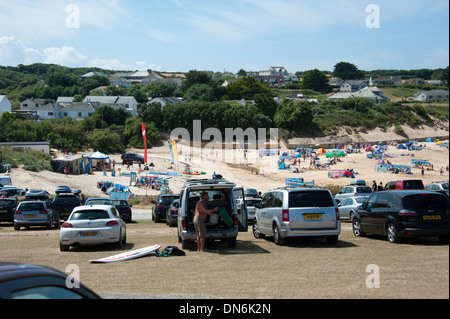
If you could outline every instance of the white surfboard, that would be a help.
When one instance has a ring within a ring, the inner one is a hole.
[[[159,250],[162,246],[163,245],[156,245],[148,247],[147,247],[127,252],[97,260],[90,260],[91,263],[109,263],[129,260],[137,258],[142,257],[151,253]]]

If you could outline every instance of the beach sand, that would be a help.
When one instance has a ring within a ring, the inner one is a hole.
[[[277,164],[278,156],[258,158],[256,150],[250,150],[244,159],[244,151],[239,149],[223,151],[222,156],[234,156],[234,161],[230,165],[219,160],[221,152],[208,150],[203,152],[203,158],[198,155],[199,149],[195,150],[197,155],[191,157],[187,156],[188,148],[179,145],[179,161],[172,165],[169,148],[167,142],[162,145],[148,150],[148,161],[154,165],[153,171],[158,172],[182,172],[187,170],[206,172],[206,175],[196,176],[184,175],[180,177],[171,177],[169,186],[177,194],[188,179],[201,178],[211,178],[213,173],[220,174],[226,179],[246,188],[253,188],[263,193],[272,189],[284,186],[286,178],[304,178],[305,183],[314,181],[317,186],[324,187],[331,184],[343,187],[349,184],[352,179],[346,178],[328,178],[328,169],[311,169],[309,159],[302,161],[298,166],[304,173],[293,173],[288,170],[279,170]],[[345,169],[350,168],[357,172],[356,178],[365,180],[370,187],[373,180],[384,185],[387,181],[402,179],[422,179],[425,186],[436,181],[449,181],[449,174],[445,169],[449,164],[449,150],[445,147],[441,147],[434,142],[422,142],[423,150],[410,151],[397,149],[393,146],[389,146],[387,152],[399,156],[392,158],[387,158],[392,164],[401,165],[411,165],[411,159],[419,159],[428,160],[434,167],[433,171],[426,169],[422,178],[420,168],[412,168],[413,175],[384,173],[374,171],[378,160],[366,158],[368,153],[363,150],[359,153],[352,153],[341,159],[336,165],[332,165],[329,169]],[[97,181],[108,181],[124,185],[130,185],[130,177],[119,176],[117,169],[127,170],[126,168],[116,164],[116,177],[109,172],[104,177],[103,172],[96,172],[91,175],[70,175],[66,177],[62,174],[47,171],[39,172],[26,171],[21,168],[12,169],[10,175],[14,186],[25,189],[43,189],[53,195],[56,187],[64,184],[74,189],[80,189],[84,195],[90,197],[103,195],[97,185]],[[130,189],[134,195],[158,195],[159,191],[137,187],[133,184]],[[120,155],[110,155],[110,160],[115,159],[116,163],[121,163]],[[144,150],[129,149],[128,152],[133,152],[143,155]],[[321,163],[328,162],[324,154],[318,156]],[[252,169],[261,171],[264,175],[252,174]],[[444,175],[440,175],[440,167],[444,167]],[[280,149],[280,153],[290,150]],[[134,168],[139,168],[135,163]],[[145,175],[145,171],[140,174]]]

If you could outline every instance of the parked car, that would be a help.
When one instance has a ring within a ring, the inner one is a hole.
[[[87,206],[79,206],[75,208],[66,222],[62,224],[60,232],[60,251],[68,251],[70,246],[79,245],[94,245],[110,243],[114,244],[116,249],[121,249],[122,245],[126,243],[126,223],[121,219],[117,210],[114,206],[108,205],[92,205]]]
[[[113,200],[109,198],[89,198],[85,200],[85,206],[92,205],[108,205],[115,206]]]
[[[132,221],[132,205],[129,204],[127,200],[119,200],[113,199],[112,201],[114,205],[118,211],[121,218],[127,223],[133,222]]]
[[[56,299],[60,300],[73,299],[102,299],[99,295],[81,283],[73,287],[67,285],[68,275],[52,268],[33,265],[3,262],[0,262],[0,299]]]
[[[45,201],[49,199],[50,198],[50,194],[47,191],[43,190],[28,190],[25,194],[25,200],[28,201]]]
[[[14,198],[0,198],[0,222],[14,222],[14,215],[16,208],[18,204],[18,200]]]
[[[372,191],[371,187],[367,186],[351,185],[344,187],[335,195],[335,199],[341,201],[346,198],[353,197],[362,196],[366,196],[371,195]]]
[[[364,202],[366,200],[370,197],[366,196],[359,196],[357,197],[351,197],[344,199],[338,204],[339,212],[341,220],[352,220],[354,215],[357,210]]]
[[[449,234],[449,201],[447,196],[439,193],[420,190],[403,190],[401,191],[390,191],[378,192],[371,196],[356,213],[353,219],[352,224],[353,232],[355,236],[360,237],[364,236],[368,233],[386,235],[391,243],[400,243],[403,237],[426,236],[438,237],[441,242],[448,242]]]
[[[133,153],[125,153],[121,155],[121,159],[123,160],[123,164],[128,164],[126,163],[130,162],[130,164],[137,163],[144,164],[144,158],[140,155]],[[126,161],[127,160],[129,161]]]
[[[78,195],[73,193],[57,193],[56,197],[53,199],[52,204],[53,208],[58,212],[60,219],[65,220],[69,217],[73,209],[74,208],[82,205],[81,201]]]
[[[166,219],[166,224],[170,227],[176,226],[177,224],[178,213],[179,209],[180,201],[179,199],[175,199],[170,205],[168,209],[167,208]]]
[[[207,192],[209,196],[209,200],[206,205],[208,210],[219,206],[220,213],[209,215],[206,221],[207,234],[207,238],[213,240],[227,240],[229,249],[236,247],[236,241],[239,231],[248,231],[248,218],[246,209],[242,199],[244,198],[244,189],[229,181],[222,179],[203,179],[199,180],[189,180],[183,187],[180,196],[180,206],[178,216],[177,225],[178,239],[184,249],[189,248],[190,243],[196,241],[197,236],[193,222],[196,204],[197,204],[203,191]]]
[[[253,224],[253,233],[255,238],[261,238],[267,235],[274,237],[274,242],[278,245],[283,245],[287,237],[314,236],[325,237],[329,243],[337,243],[341,228],[339,212],[337,205],[330,191],[326,189],[308,189],[290,188],[286,187],[270,191],[264,194],[260,207],[256,213],[256,218]]]
[[[19,230],[23,227],[38,226],[47,226],[48,229],[52,229],[53,225],[58,229],[60,225],[60,220],[59,215],[51,206],[51,201],[25,201],[18,204],[14,214],[14,230]]]
[[[4,193],[6,197],[23,196],[24,196],[26,192],[23,189],[12,186],[5,186],[2,188],[0,188],[0,192]]]
[[[167,211],[174,200],[180,198],[180,195],[176,194],[161,194],[157,197],[156,201],[152,201],[153,205],[152,212],[152,220],[156,222],[158,222],[162,220],[165,220],[167,215]]]
[[[396,181],[391,181],[385,184],[384,190],[424,190],[424,186],[422,180],[398,180]]]
[[[249,197],[251,198],[246,197],[245,202],[247,207],[248,213],[248,220],[249,222],[253,222],[255,218],[256,212],[261,202],[261,198],[255,198]]]
[[[449,195],[449,183],[448,181],[446,182],[436,182],[426,186],[425,189],[426,190],[439,192],[447,195],[448,197]]]

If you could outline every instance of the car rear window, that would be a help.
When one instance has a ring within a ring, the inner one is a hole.
[[[88,200],[87,205],[111,205],[111,201],[109,200],[99,199],[95,199],[93,200]]]
[[[289,192],[289,208],[310,207],[331,207],[335,205],[330,194],[328,191],[309,191],[307,192]]]
[[[78,211],[73,213],[70,219],[73,220],[87,220],[104,219],[108,219],[110,218],[108,212],[103,210],[85,210],[83,211]]]
[[[441,185],[444,190],[449,190],[449,183],[444,183]]]
[[[120,206],[118,207],[125,206],[129,206],[128,202],[125,200],[114,200],[113,202],[115,206]]]
[[[403,198],[403,205],[405,209],[413,210],[414,211],[431,209],[436,210],[447,210],[449,203],[446,197],[442,195],[436,194],[421,194],[415,195],[407,196]]]
[[[372,193],[372,189],[370,187],[366,186],[364,187],[357,187],[357,193],[365,193],[369,194]]]
[[[406,181],[402,182],[404,183],[403,189],[407,190],[408,189],[424,189],[424,187],[422,181],[418,180],[408,180],[410,181]]]
[[[165,197],[161,197],[161,202],[168,203],[169,203],[169,204],[173,202],[174,200],[179,198],[179,196],[163,196]]]
[[[39,210],[39,211],[44,209],[44,204],[42,203],[22,203],[19,210],[24,211],[34,211]]]
[[[81,205],[81,203],[78,197],[74,196],[58,196],[54,198],[53,204],[62,204],[79,205],[77,206]]]
[[[261,200],[245,200],[246,205],[249,206],[254,206],[259,203],[261,203]]]
[[[17,203],[13,200],[0,200],[0,206],[7,207],[14,207],[16,204]]]

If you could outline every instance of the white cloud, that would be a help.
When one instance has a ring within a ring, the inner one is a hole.
[[[97,58],[89,62],[89,66],[94,67],[111,70],[134,70],[133,66],[127,65],[116,59],[101,59]]]
[[[75,48],[63,46],[62,48],[47,48],[43,50],[45,57],[45,62],[48,63],[61,65],[68,66],[78,66],[86,62],[87,59],[88,58],[80,54],[79,54]]]
[[[44,55],[37,50],[31,48],[27,48],[22,42],[14,37],[0,37],[0,65],[15,66],[19,64],[30,64],[39,62],[43,62],[45,59]]]

